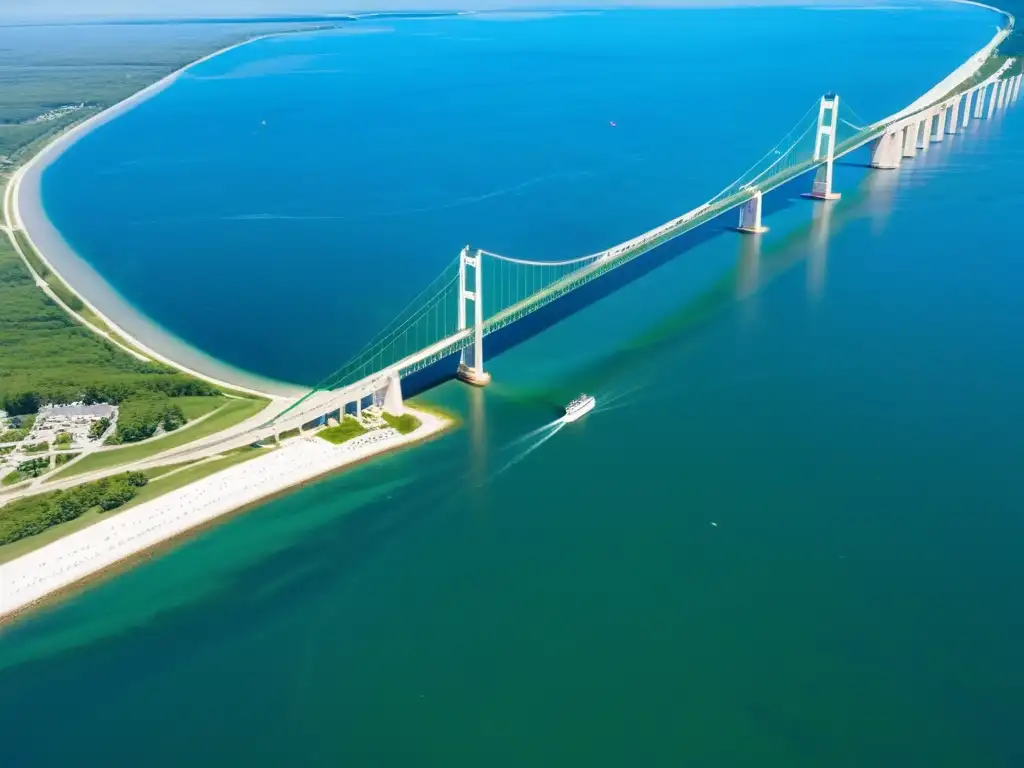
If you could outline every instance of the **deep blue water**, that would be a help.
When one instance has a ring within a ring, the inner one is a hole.
[[[64,236],[124,297],[158,324],[216,358],[274,379],[311,384],[344,361],[429,282],[466,242],[501,253],[542,259],[571,257],[604,248],[692,208],[721,189],[780,139],[824,91],[835,90],[865,121],[891,113],[923,93],[991,36],[995,15],[975,8],[940,5],[914,11],[769,9],[612,12],[584,15],[368,21],[334,32],[259,41],[204,63],[154,99],[84,138],[44,174],[45,209]]]

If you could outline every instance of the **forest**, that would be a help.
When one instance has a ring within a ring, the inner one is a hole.
[[[152,436],[159,426],[170,431],[185,422],[185,417],[173,398],[188,396],[220,396],[216,387],[160,364],[138,360],[75,322],[36,287],[28,270],[6,238],[0,238],[0,408],[11,415],[32,414],[43,404],[83,401],[87,403],[107,402],[120,405],[123,422],[119,423],[118,442],[132,442]]]
[[[80,485],[71,489],[36,495],[11,502],[4,507],[4,514],[0,516],[0,546],[37,534],[52,526],[75,519],[91,509],[97,508],[103,511],[108,511],[121,506],[136,496],[139,488],[147,484],[148,477],[142,472],[128,472],[123,474]]]

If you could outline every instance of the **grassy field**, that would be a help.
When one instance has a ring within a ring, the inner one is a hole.
[[[317,436],[335,445],[339,445],[349,440],[366,433],[368,431],[359,422],[352,418],[346,418],[337,426],[329,427],[318,432]]]
[[[155,468],[144,472],[151,482],[139,489],[135,498],[118,508],[105,512],[96,507],[75,519],[49,528],[40,533],[0,547],[0,564],[10,561],[70,534],[102,521],[140,504],[226,469],[254,458],[267,450],[246,448],[226,453],[223,457],[200,463],[190,462]],[[197,466],[188,467],[189,463]]]
[[[173,399],[174,403],[180,407],[186,417],[190,422],[218,409],[231,401],[230,399],[222,396],[213,397],[203,396],[186,396]]]
[[[109,468],[149,458],[172,448],[176,448],[240,423],[260,412],[267,404],[267,400],[257,399],[229,399],[225,398],[226,402],[215,412],[207,418],[193,426],[187,426],[163,437],[136,445],[130,445],[107,451],[98,451],[85,458],[54,476],[64,478],[95,470]]]
[[[401,416],[395,416],[385,412],[382,415],[383,420],[390,426],[395,429],[401,434],[408,434],[416,430],[423,423],[415,415],[408,413]]]
[[[8,487],[20,482],[29,478],[30,476],[17,471],[6,474],[0,483],[3,487]]]

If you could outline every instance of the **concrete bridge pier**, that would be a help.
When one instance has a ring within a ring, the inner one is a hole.
[[[989,90],[988,109],[987,108],[986,118],[988,119],[992,118],[996,108],[999,88],[998,83],[992,83]]]
[[[483,318],[482,273],[483,256],[478,249],[472,256],[468,244],[460,253],[460,282],[458,315],[459,331],[466,329],[465,301],[472,301],[474,308],[473,346],[463,349],[460,363],[457,370],[457,375],[462,381],[477,386],[485,386],[490,383],[491,376],[483,370]],[[467,267],[473,267],[475,282],[473,292],[466,289],[466,277]]]
[[[965,129],[969,126],[972,99],[975,94],[975,90],[968,90],[964,96],[963,109],[963,114],[961,124],[961,128]]]
[[[925,151],[927,150],[930,142],[930,135],[932,115],[933,114],[929,113],[923,116],[918,125],[918,134],[919,138],[918,149]]]
[[[401,387],[401,379],[397,372],[389,375],[387,382],[383,388],[379,392],[381,403],[381,407],[384,412],[397,416],[401,416],[405,413],[404,404]]]
[[[1013,95],[1012,99],[1014,103],[1018,100],[1021,86],[1021,81],[1024,76],[1024,73],[1019,73],[1015,79],[1014,86]]]
[[[975,106],[973,116],[976,119],[982,119],[984,115],[984,104],[987,86],[983,85],[976,89],[976,95]]]
[[[944,138],[946,113],[945,107],[941,107],[936,110],[935,116],[934,131],[932,138],[932,142],[942,142]]]
[[[821,98],[816,134],[814,158],[816,161],[824,158],[825,163],[817,169],[811,192],[803,195],[812,199],[825,200],[837,200],[842,196],[832,190],[834,160],[836,136],[839,118],[839,97],[835,94],[827,94]]]
[[[737,231],[747,234],[760,234],[768,231],[768,228],[762,224],[762,191],[756,188],[753,192],[753,197],[741,206],[739,213],[739,222],[737,227]]]
[[[899,130],[894,132],[886,132],[875,141],[872,150],[870,167],[877,169],[885,169],[889,170],[898,169],[901,163],[904,142],[903,138],[904,130]]]
[[[915,121],[904,127],[904,137],[902,151],[903,158],[912,158],[916,156],[919,137],[920,122]]]
[[[947,133],[952,134],[956,134],[958,129],[960,104],[962,98],[958,95],[954,99],[949,112],[949,121],[947,129]]]

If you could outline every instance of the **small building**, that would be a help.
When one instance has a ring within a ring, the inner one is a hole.
[[[45,406],[39,409],[39,417],[63,417],[67,418],[85,416],[96,418],[113,418],[116,412],[116,407],[107,403],[86,405],[79,403],[70,405]]]

